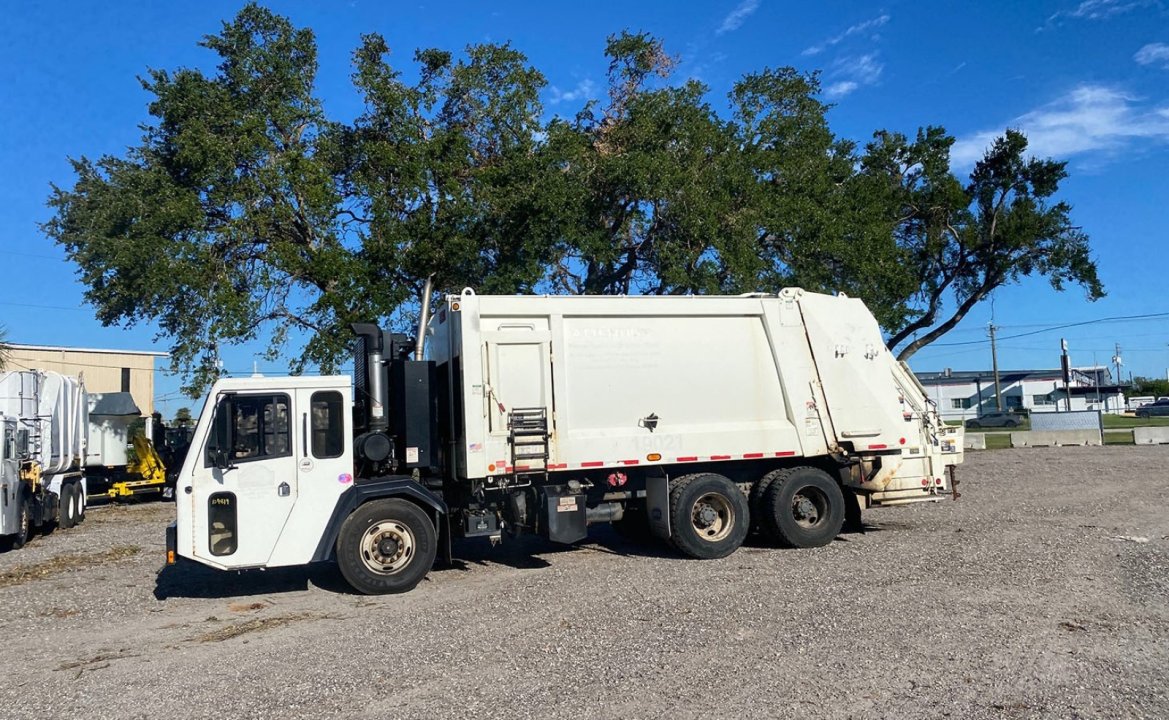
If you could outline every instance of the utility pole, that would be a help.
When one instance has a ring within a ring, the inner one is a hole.
[[[994,376],[996,409],[1001,412],[1003,409],[1002,403],[1000,378],[997,360],[996,333],[997,327],[992,323],[988,323],[988,330],[990,339],[992,354],[992,364]]]
[[[1066,339],[1061,339],[1061,366],[1065,392],[1065,403],[1067,411],[1071,412],[1070,383],[1070,359],[1068,353],[1068,345]]]

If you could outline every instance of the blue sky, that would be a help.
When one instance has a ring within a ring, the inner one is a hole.
[[[1126,373],[1163,376],[1169,366],[1169,307],[1163,279],[1169,185],[1163,179],[1169,164],[1169,0],[1069,0],[962,3],[858,2],[804,3],[761,0],[556,3],[495,2],[403,3],[359,0],[347,3],[273,3],[268,6],[316,32],[320,52],[319,91],[330,116],[347,120],[362,110],[349,82],[351,53],[363,32],[382,32],[403,67],[417,47],[461,48],[470,43],[512,41],[550,80],[543,97],[549,112],[569,114],[603,90],[605,37],[622,29],[653,32],[680,59],[679,74],[707,82],[717,106],[741,73],[781,64],[822,71],[833,131],[863,143],[877,128],[914,132],[919,125],[940,124],[956,137],[955,162],[968,168],[992,136],[1010,125],[1026,131],[1036,154],[1068,160],[1071,175],[1061,195],[1074,206],[1073,217],[1090,236],[1109,297],[1090,304],[1076,286],[1058,294],[1040,277],[999,291],[947,337],[913,358],[915,370],[978,369],[990,366],[985,327],[992,320],[1001,327],[1000,367],[1056,367],[1060,336],[1068,337],[1074,365],[1110,362],[1114,343],[1121,343]],[[0,237],[7,272],[0,290],[0,318],[11,342],[133,349],[166,349],[165,339],[156,346],[151,328],[102,328],[82,299],[83,290],[61,252],[39,232],[51,183],[72,184],[67,157],[119,154],[137,141],[149,98],[135,79],[148,68],[213,67],[214,58],[195,43],[235,14],[242,2],[194,3],[20,3],[9,9],[0,36]],[[176,397],[179,381],[160,372],[156,385],[163,413],[192,402]],[[228,370],[250,371],[257,348],[236,348],[223,353]],[[1043,328],[1103,318],[1157,313],[1165,317],[1098,323],[1049,332]],[[263,372],[282,372],[283,363],[260,363]]]

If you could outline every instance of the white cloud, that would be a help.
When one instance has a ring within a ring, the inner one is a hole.
[[[1068,10],[1061,10],[1048,17],[1046,25],[1035,30],[1041,33],[1045,27],[1049,26],[1063,18],[1070,18],[1095,21],[1104,20],[1142,8],[1153,7],[1159,8],[1163,6],[1162,0],[1082,0],[1076,6]]]
[[[887,13],[877,17],[851,26],[841,33],[826,40],[819,44],[808,47],[801,53],[805,56],[816,55],[852,36],[861,34],[879,28],[887,23],[892,18]]]
[[[1150,0],[1083,0],[1073,10],[1065,12],[1066,16],[1093,20],[1104,19],[1131,11],[1131,10],[1156,4]]]
[[[742,0],[723,20],[720,26],[716,31],[716,35],[720,35],[737,30],[758,8],[760,4],[760,0]]]
[[[884,66],[878,59],[877,52],[872,52],[864,55],[843,57],[833,63],[834,72],[839,75],[846,76],[864,85],[870,85],[876,83],[882,73]]]
[[[571,90],[567,91],[563,91],[558,87],[554,85],[549,87],[549,97],[548,102],[553,105],[563,102],[571,102],[594,99],[596,87],[594,82],[587,78],[582,80]]]
[[[830,84],[825,88],[824,93],[828,98],[837,98],[842,97],[856,90],[860,85],[854,81],[840,81]]]
[[[839,58],[833,62],[828,74],[828,79],[832,81],[824,89],[825,96],[831,98],[839,98],[849,94],[862,86],[873,85],[877,83],[885,66],[879,61],[877,52],[856,56],[847,56]]]
[[[1169,108],[1149,108],[1138,98],[1106,86],[1085,84],[1074,89],[1064,97],[1006,123],[1006,127],[1017,128],[1028,137],[1028,151],[1035,156],[1062,159],[1087,153],[1118,152],[1132,147],[1138,142],[1169,142]],[[952,148],[952,162],[957,167],[969,167],[982,157],[993,140],[1002,134],[1003,129],[982,131],[958,140]]]
[[[1151,43],[1144,46],[1134,54],[1133,59],[1138,63],[1142,65],[1147,65],[1156,64],[1166,69],[1169,69],[1169,45],[1162,43]]]

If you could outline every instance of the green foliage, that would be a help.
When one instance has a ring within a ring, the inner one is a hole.
[[[1135,377],[1132,382],[1132,386],[1127,394],[1130,397],[1148,396],[1159,397],[1169,396],[1169,379],[1159,378]]]
[[[192,426],[192,414],[190,408],[186,407],[179,407],[176,412],[172,423],[177,427],[184,428]]]
[[[917,288],[905,300],[907,323],[886,326],[892,331],[889,348],[902,347],[899,358],[903,360],[953,328],[971,309],[995,289],[1034,274],[1046,275],[1056,290],[1062,290],[1069,281],[1082,285],[1092,301],[1105,295],[1090,254],[1087,235],[1072,224],[1068,203],[1051,201],[1066,173],[1066,163],[1026,157],[1027,141],[1021,132],[1009,130],[994,142],[964,185],[949,171],[949,149],[954,141],[940,128],[926,128],[910,143],[902,134],[878,133],[861,162],[865,172],[887,183],[895,220],[894,231]]]
[[[414,53],[412,81],[389,62],[390,49],[379,34],[364,35],[353,55],[353,84],[365,105],[355,122],[331,122],[315,94],[316,48],[312,32],[252,3],[201,44],[220,59],[215,72],[152,70],[142,83],[153,97],[142,141],[123,156],[74,160],[74,186],[53,188],[45,231],[67,250],[104,324],[155,323],[172,343],[171,356],[196,392],[215,377],[222,346],[264,339],[273,359],[289,345],[303,347],[294,368],[311,364],[331,372],[345,356],[348,323],[374,319],[404,326],[428,275],[440,294],[468,286],[491,293],[563,292],[672,294],[771,291],[790,285],[862,297],[905,357],[945,333],[993,289],[1033,274],[1046,275],[1056,289],[1080,283],[1092,298],[1103,295],[1085,236],[1070,221],[1070,207],[1053,199],[1067,171],[1062,163],[1027,158],[1024,136],[1008,130],[964,181],[951,172],[951,138],[940,128],[924,128],[913,138],[881,131],[863,149],[832,134],[816,74],[772,67],[741,77],[723,105],[715,105],[703,83],[673,78],[676,62],[654,36],[624,32],[608,38],[608,91],[572,116],[547,119],[539,98],[546,79],[509,44],[470,45],[460,54],[425,48]]]

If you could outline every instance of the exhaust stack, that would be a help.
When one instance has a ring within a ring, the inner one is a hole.
[[[361,339],[355,355],[355,373],[359,391],[358,400],[362,405],[368,429],[372,431],[385,431],[388,427],[388,419],[385,412],[389,404],[387,371],[385,365],[384,345],[385,335],[375,323],[353,323],[352,331]]]
[[[434,273],[427,277],[423,291],[421,302],[421,307],[418,331],[416,337],[416,345],[414,357],[415,361],[422,361],[424,355],[425,337],[428,321],[429,323],[430,303],[432,293]]]

